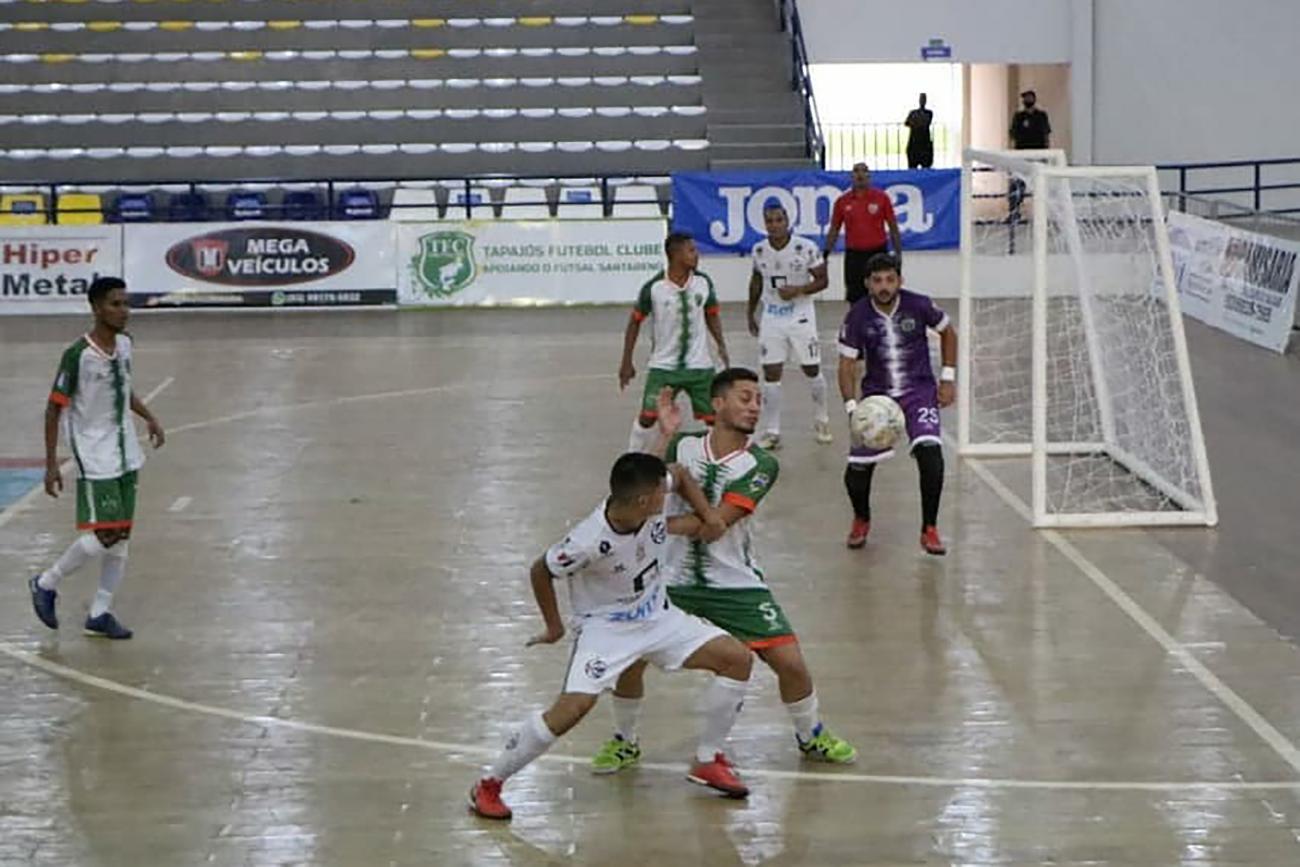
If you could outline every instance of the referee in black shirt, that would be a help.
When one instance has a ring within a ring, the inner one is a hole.
[[[1048,114],[1036,106],[1036,93],[1032,90],[1027,90],[1021,94],[1023,109],[1015,112],[1009,132],[1015,149],[1048,149],[1051,130]]]

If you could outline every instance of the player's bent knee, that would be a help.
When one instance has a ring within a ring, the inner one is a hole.
[[[543,714],[544,722],[554,735],[561,736],[578,724],[596,704],[597,696],[583,693],[564,693],[559,697],[551,708]]]

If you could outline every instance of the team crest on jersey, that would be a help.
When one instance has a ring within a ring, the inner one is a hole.
[[[598,657],[593,657],[586,662],[584,666],[584,672],[589,679],[598,680],[602,678],[606,673],[608,669],[607,663],[602,659]]]
[[[760,472],[755,474],[751,481],[750,486],[751,491],[758,492],[766,488],[770,483],[770,476]]]
[[[900,320],[899,328],[905,333],[911,333],[916,330],[917,323],[915,319],[911,317],[905,317]]]
[[[409,266],[413,282],[431,297],[444,298],[451,296],[467,288],[479,276],[473,249],[475,239],[473,235],[460,231],[439,231],[422,236],[419,240],[419,253],[411,259]]]
[[[599,544],[599,553],[602,555],[607,555],[611,551],[612,547],[611,543],[607,540],[602,540]]]
[[[657,545],[664,543],[667,535],[666,524],[663,522],[656,522],[651,529],[651,542]]]
[[[874,203],[870,203],[867,207],[868,212],[873,215],[879,213],[879,206]]]

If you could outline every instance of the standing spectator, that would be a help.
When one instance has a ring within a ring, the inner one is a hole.
[[[825,242],[824,255],[827,259],[835,246],[842,225],[845,231],[844,281],[847,301],[852,304],[865,295],[866,264],[875,254],[887,252],[891,244],[896,258],[901,264],[902,250],[900,233],[890,198],[886,192],[872,187],[870,171],[866,163],[858,162],[852,168],[852,187],[838,198],[833,207],[831,224]]]
[[[919,105],[909,113],[905,121],[909,134],[906,150],[909,169],[924,168],[932,168],[934,160],[934,148],[931,130],[933,111],[927,108],[927,95],[922,92],[919,96]]]
[[[1036,93],[1032,90],[1027,90],[1020,94],[1024,108],[1014,114],[1009,132],[1015,149],[1048,149],[1051,130],[1048,114],[1036,106]]]

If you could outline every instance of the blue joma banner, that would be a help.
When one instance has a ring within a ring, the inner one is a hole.
[[[767,171],[683,172],[672,175],[673,229],[691,232],[702,252],[748,253],[751,247],[765,236],[762,210],[768,201],[780,202],[788,212],[794,233],[820,242],[828,232],[834,200],[850,186],[850,173],[815,170]],[[904,250],[947,249],[959,247],[960,170],[956,169],[872,172],[873,185],[889,192],[901,231]]]

